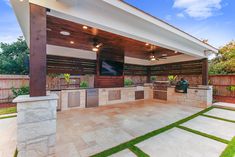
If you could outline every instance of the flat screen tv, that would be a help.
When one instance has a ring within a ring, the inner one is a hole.
[[[124,67],[123,63],[114,61],[102,60],[100,62],[100,75],[103,76],[119,76],[123,75],[123,67]]]

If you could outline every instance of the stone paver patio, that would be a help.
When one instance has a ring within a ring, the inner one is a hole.
[[[226,144],[221,143],[205,137],[182,130],[177,128],[172,129],[152,138],[141,143],[136,146],[140,148],[140,149],[152,157],[218,157],[225,148]]]
[[[225,139],[229,141],[235,136],[235,123],[228,122],[215,119],[205,117],[201,116],[199,116],[183,124],[182,126],[184,126],[188,128],[209,134],[214,136],[219,137],[223,139]]]
[[[215,108],[212,110],[208,111],[205,115],[213,116],[217,117],[231,120],[235,121],[235,115],[234,111],[232,111],[221,109]]]
[[[120,104],[88,109],[79,109],[58,113],[57,130],[57,138],[56,157],[86,157],[95,154],[124,142],[126,142],[142,135],[163,127],[198,112],[203,109],[173,104],[167,104],[154,101],[139,101],[131,103]],[[221,153],[225,150],[227,144],[175,127],[171,129],[143,141],[135,145],[137,147],[143,152],[153,157],[172,157],[219,157]],[[219,137],[230,141],[235,135],[235,123],[203,116],[202,115],[194,118],[180,125],[191,129]],[[0,133],[1,137],[0,144],[0,157],[12,157],[16,147],[16,118],[0,119]],[[203,114],[234,121],[235,117],[235,111],[214,108],[208,111]],[[110,156],[114,157],[135,157],[136,155],[128,149],[125,149]]]
[[[16,145],[16,118],[9,118],[5,119],[0,119],[0,157],[13,157],[14,153],[15,153]]]
[[[167,104],[154,101],[140,101],[138,102],[114,105],[97,108],[96,109],[76,110],[66,112],[58,114],[58,122],[57,147],[59,152],[59,156],[64,156],[66,152],[70,154],[77,154],[74,156],[86,157],[97,153],[133,139],[140,136],[168,125],[200,111],[202,109],[186,106],[182,106],[174,104]],[[178,157],[219,157],[221,153],[225,150],[227,144],[178,128],[173,128],[169,130],[145,140],[135,145],[137,147],[143,152],[152,157],[158,156],[163,157],[169,157],[173,156]],[[200,115],[180,125],[182,126],[230,141],[235,135],[235,123],[202,116]],[[214,108],[203,114],[230,120],[235,120],[235,112],[222,109]],[[128,149],[125,149],[111,156],[115,157],[132,157],[136,155]]]
[[[154,101],[139,101],[134,103],[119,104],[89,109],[81,109],[58,113],[57,132],[57,155],[60,157],[68,156],[68,154],[76,154],[76,156],[80,156],[84,157],[92,155],[104,150],[110,148],[119,144],[130,140],[134,138],[145,134],[149,132],[160,128],[179,120],[189,116],[203,109],[173,104],[169,104],[161,103]]]

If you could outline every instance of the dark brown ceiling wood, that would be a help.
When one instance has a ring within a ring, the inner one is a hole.
[[[125,52],[125,56],[126,56],[143,59],[149,59],[150,51],[153,50],[155,51],[155,56],[159,58],[162,54],[166,54],[169,56],[179,55],[180,53],[175,54],[174,52],[168,49],[163,48],[156,46],[146,46],[145,43],[140,41],[125,37],[115,34],[101,30],[93,28],[90,27],[86,30],[83,29],[83,25],[62,19],[48,15],[47,16],[47,29],[48,27],[47,36],[47,43],[50,44],[54,45],[67,47],[87,50],[91,50],[93,45],[92,44],[92,39],[94,39],[94,37],[98,38],[99,42],[102,42],[104,48],[110,48],[117,47],[124,50]],[[60,34],[60,31],[67,31],[71,33],[71,35],[69,36],[64,36]],[[70,44],[70,41],[74,41],[74,44]]]

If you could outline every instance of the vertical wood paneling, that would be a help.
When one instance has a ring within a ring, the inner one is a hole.
[[[202,62],[202,85],[208,85],[208,59],[206,58],[207,59],[203,59]]]

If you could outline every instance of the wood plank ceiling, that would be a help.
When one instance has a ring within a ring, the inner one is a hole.
[[[89,27],[86,29],[83,28],[83,25],[62,19],[53,16],[47,15],[47,43],[53,45],[68,47],[73,48],[82,49],[91,51],[93,46],[93,38],[97,38],[99,42],[103,44],[102,48],[107,48],[118,47],[124,49],[125,53],[125,56],[143,59],[148,59],[152,51],[154,51],[154,56],[159,57],[166,53],[167,57],[182,54],[180,53],[174,53],[174,51],[156,46],[150,45],[146,45],[146,43],[129,38],[125,37],[102,30]],[[61,31],[66,31],[70,33],[69,37],[60,34]]]

